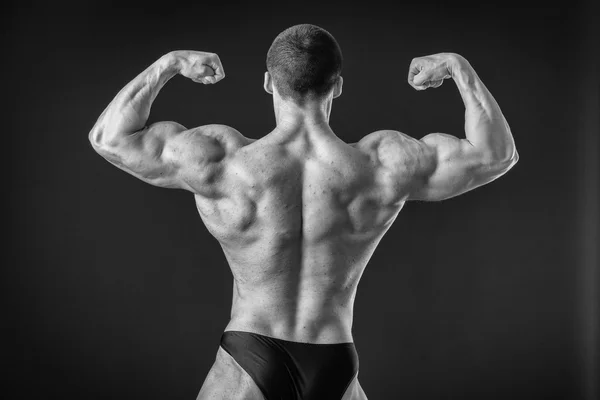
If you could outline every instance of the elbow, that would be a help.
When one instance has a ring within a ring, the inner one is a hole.
[[[519,159],[519,155],[515,147],[512,159],[512,165],[516,164],[517,163]]]
[[[496,169],[505,169],[507,170],[511,168],[517,163],[519,159],[519,155],[516,148],[513,143],[513,145],[504,147],[504,148],[493,150],[483,152],[482,157],[483,163],[487,165],[488,167]]]
[[[100,153],[104,153],[113,150],[119,146],[119,142],[116,140],[109,137],[111,135],[105,135],[104,128],[95,126],[90,132],[88,136],[88,139],[92,147],[96,152]]]
[[[488,169],[495,172],[499,175],[502,175],[510,170],[517,163],[519,159],[519,155],[515,148],[510,155],[501,158],[495,159],[487,164]]]
[[[103,131],[102,129],[95,126],[89,133],[88,138],[91,145],[94,150],[97,151],[103,147],[102,136],[103,138]]]
[[[512,152],[509,156],[504,159],[500,161],[500,163],[503,167],[507,171],[511,168],[517,163],[519,159],[519,155],[516,149],[516,147],[513,147],[513,151]]]

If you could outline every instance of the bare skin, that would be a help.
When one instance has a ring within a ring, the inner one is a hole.
[[[346,144],[334,134],[328,123],[333,99],[342,93],[342,78],[325,98],[309,100],[301,106],[279,96],[269,73],[265,74],[264,90],[273,95],[276,129],[258,140],[248,139],[234,129],[223,125],[209,125],[188,129],[174,122],[162,122],[145,127],[152,102],[164,84],[177,73],[200,83],[213,84],[224,78],[223,66],[216,54],[193,51],[174,51],[162,57],[121,90],[100,117],[89,136],[94,149],[111,163],[148,183],[162,187],[185,189],[194,194],[199,214],[208,229],[220,243],[234,276],[234,285],[231,318],[225,330],[247,331],[298,342],[315,343],[352,342],[353,305],[359,280],[373,252],[407,200],[440,200],[453,197],[490,182],[507,172],[517,162],[518,157],[510,130],[497,104],[467,61],[459,55],[446,53],[413,59],[409,71],[409,84],[418,90],[440,86],[444,79],[453,78],[465,103],[465,139],[443,134],[432,134],[418,140],[396,131],[386,130],[371,133],[355,144]],[[263,399],[260,391],[249,376],[226,352],[220,349],[197,399]],[[347,400],[367,399],[356,376],[342,399]]]

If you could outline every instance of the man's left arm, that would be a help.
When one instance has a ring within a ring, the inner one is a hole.
[[[216,54],[196,51],[174,51],[163,56],[139,75],[120,91],[101,115],[89,135],[89,139],[94,149],[107,160],[120,168],[146,182],[163,187],[183,188],[195,192],[201,192],[208,188],[203,187],[202,182],[214,181],[214,175],[218,173],[219,161],[223,159],[227,150],[228,136],[243,136],[232,128],[221,125],[209,125],[188,130],[183,126],[174,122],[160,122],[146,126],[152,104],[161,89],[169,79],[179,73],[195,82],[209,84],[218,82],[225,77],[221,62]],[[188,176],[193,176],[194,183],[189,180]]]

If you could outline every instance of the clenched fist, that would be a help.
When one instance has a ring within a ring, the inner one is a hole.
[[[205,52],[188,50],[171,52],[176,57],[179,73],[197,83],[210,84],[216,83],[225,77],[223,66],[217,54]]]
[[[408,83],[417,90],[424,90],[430,87],[436,88],[442,85],[444,79],[452,78],[452,69],[459,57],[457,54],[449,53],[440,53],[438,54],[415,58],[412,61],[409,68]]]

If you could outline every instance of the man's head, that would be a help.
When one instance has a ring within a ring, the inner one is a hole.
[[[291,100],[297,103],[303,103],[307,100],[317,100],[324,99],[333,91],[333,97],[337,97],[341,92],[342,80],[340,75],[342,67],[342,55],[340,47],[332,35],[325,30],[317,26],[308,24],[302,24],[290,27],[279,34],[275,39],[268,52],[266,61],[268,72],[265,77],[265,91],[272,93],[274,85],[277,92],[283,100]]]

